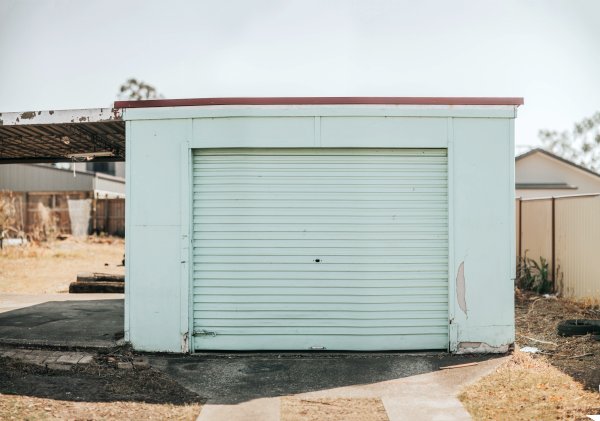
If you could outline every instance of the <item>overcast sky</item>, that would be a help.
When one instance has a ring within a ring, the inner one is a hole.
[[[109,106],[115,99],[119,85],[132,76],[154,85],[167,98],[234,96],[524,96],[525,102],[516,121],[517,145],[535,145],[539,128],[568,129],[576,121],[600,109],[600,0],[409,1],[237,0],[224,1],[0,0],[0,112]]]

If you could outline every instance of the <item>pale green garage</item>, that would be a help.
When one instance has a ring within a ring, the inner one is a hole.
[[[512,201],[514,184],[513,125],[519,98],[243,98],[233,99],[164,100],[116,103],[116,107],[125,108],[128,171],[126,337],[137,350],[196,352],[212,350],[449,350],[455,352],[501,352],[514,341],[512,281],[514,270],[514,220]]]

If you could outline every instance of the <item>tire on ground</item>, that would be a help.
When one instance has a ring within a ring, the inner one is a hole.
[[[571,319],[562,321],[558,324],[557,329],[558,334],[562,336],[576,336],[580,335],[593,334],[600,335],[600,320],[578,319]]]

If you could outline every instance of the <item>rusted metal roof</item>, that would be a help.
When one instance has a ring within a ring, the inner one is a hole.
[[[0,113],[0,163],[67,162],[71,160],[67,155],[76,154],[92,154],[96,152],[111,152],[112,156],[94,158],[94,162],[109,161],[123,161],[125,157],[125,123],[121,117],[121,110],[114,108],[98,108],[92,109],[36,111]]]
[[[115,101],[114,108],[176,107],[181,106],[239,105],[362,105],[482,105],[510,105],[517,106],[525,104],[523,98],[517,97],[240,97],[236,98],[205,98],[171,99],[142,100],[132,101]]]

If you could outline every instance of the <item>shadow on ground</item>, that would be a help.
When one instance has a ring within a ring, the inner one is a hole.
[[[112,299],[110,300],[52,301],[6,312],[0,314],[0,344],[23,345],[36,345],[82,347],[112,347],[116,345],[116,340],[123,338],[124,314],[124,299]]]
[[[137,370],[125,370],[93,364],[85,367],[79,367],[70,371],[57,371],[49,370],[43,367],[16,362],[0,357],[0,395],[17,395],[66,401],[87,402],[138,402],[180,405],[203,402],[200,397],[177,383],[164,374],[151,369]]]
[[[150,357],[152,366],[164,372],[181,384],[213,404],[235,404],[259,398],[283,396],[354,385],[369,384],[413,376],[439,370],[440,367],[486,360],[503,355],[469,356],[458,356],[445,353],[424,353],[418,354],[396,353],[337,353],[293,354],[261,353],[257,354],[210,354],[190,356],[158,356]]]

